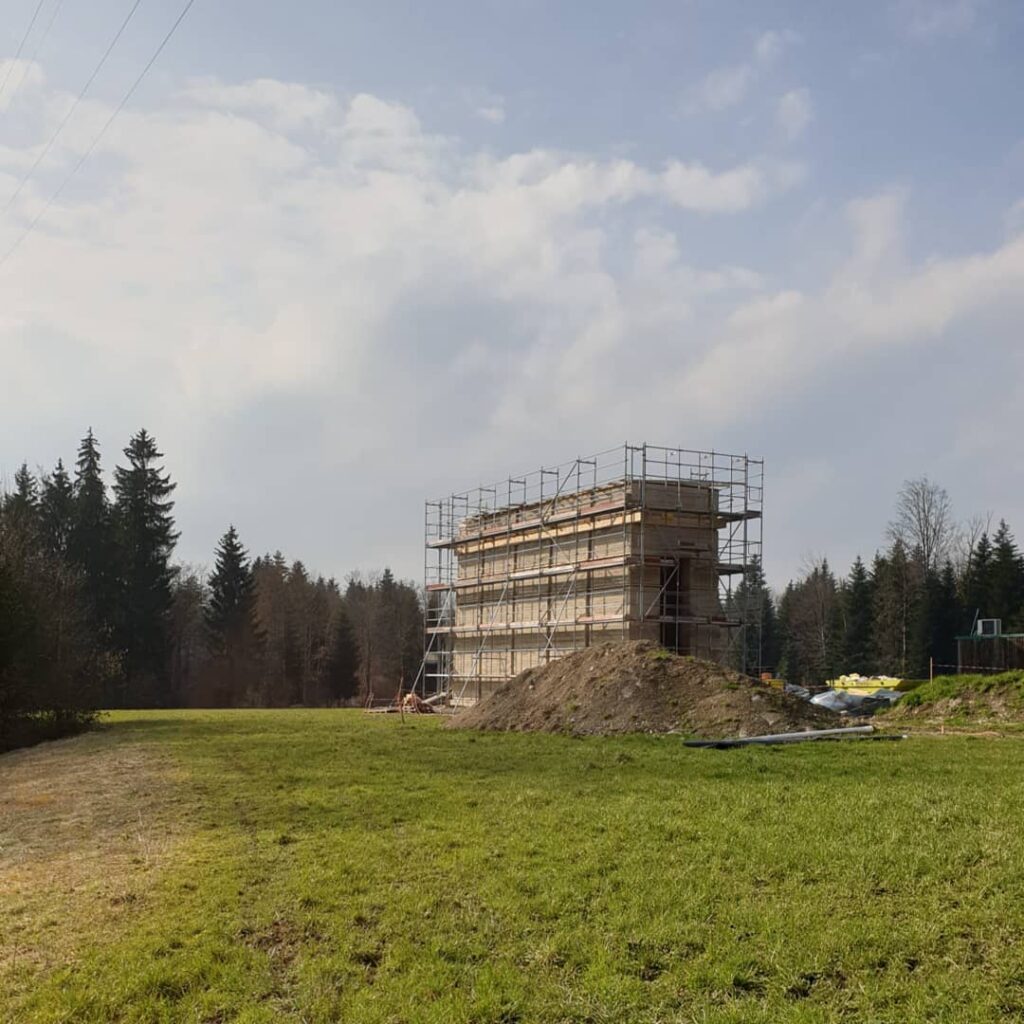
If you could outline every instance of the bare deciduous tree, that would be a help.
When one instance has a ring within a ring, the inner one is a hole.
[[[889,523],[888,534],[891,541],[899,541],[911,552],[917,554],[926,570],[936,570],[950,554],[955,529],[950,498],[945,489],[925,476],[905,482],[897,497],[894,519]]]
[[[976,513],[969,517],[956,528],[951,548],[951,557],[958,581],[963,582],[970,571],[972,555],[979,540],[983,534],[990,532],[993,513],[989,511],[984,513]]]

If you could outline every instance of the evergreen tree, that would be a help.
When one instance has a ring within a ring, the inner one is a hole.
[[[280,706],[288,703],[286,666],[289,641],[289,626],[285,588],[286,584],[287,564],[281,551],[255,559],[252,567],[255,584],[255,616],[263,643],[263,649],[260,697],[262,703],[269,706]]]
[[[989,599],[991,607],[984,614],[1003,620],[1004,630],[1008,631],[1017,626],[1019,617],[1024,607],[1024,561],[1005,520],[1001,520],[994,536],[989,585]]]
[[[219,653],[224,651],[241,628],[247,628],[251,622],[254,600],[254,578],[247,554],[239,540],[236,528],[232,525],[219,541],[215,556],[215,569],[209,580],[210,595],[207,607],[206,620],[211,636],[212,649]]]
[[[805,678],[805,670],[792,626],[797,593],[795,585],[791,580],[787,585],[779,601],[778,616],[779,648],[779,663],[777,667],[777,674],[789,683],[802,684]]]
[[[170,564],[170,557],[178,536],[174,529],[172,494],[176,486],[157,463],[163,456],[152,437],[143,429],[134,436],[124,450],[129,465],[115,468],[115,517],[121,557],[120,604],[118,620],[119,644],[124,654],[132,701],[165,703],[168,697],[166,690],[169,666],[168,614],[172,604],[172,581],[175,573]]]
[[[789,585],[780,604],[780,620],[783,638],[783,677],[789,682],[817,686],[834,677],[841,656],[842,636],[841,610],[837,584],[827,561],[823,561],[812,568],[798,583]]]
[[[67,558],[74,513],[74,493],[71,481],[63,465],[62,459],[58,461],[53,473],[43,479],[38,506],[38,518],[40,537],[43,547],[50,555],[63,559]]]
[[[955,569],[951,560],[947,560],[944,564],[938,580],[935,598],[933,602],[931,655],[935,661],[937,674],[953,674],[957,660],[956,637],[964,631],[964,610],[960,600]]]
[[[874,589],[873,582],[862,559],[857,555],[843,591],[844,634],[843,639],[843,666],[845,672],[872,675],[875,671],[874,628]]]
[[[5,510],[21,531],[30,531],[36,529],[38,510],[38,482],[28,468],[27,463],[22,463],[14,477],[15,488],[12,494],[7,495],[4,502]]]
[[[903,542],[896,540],[887,557],[876,556],[873,577],[875,594],[874,605],[874,629],[877,666],[881,673],[903,677],[907,675],[910,655],[911,630],[916,594],[913,566]]]
[[[258,646],[258,637],[254,619],[255,605],[255,579],[246,551],[240,542],[235,527],[231,525],[218,544],[215,557],[215,569],[209,580],[209,598],[206,615],[211,650],[217,660],[215,672],[219,685],[219,703],[238,704],[247,691],[254,687]]]
[[[67,546],[69,560],[81,571],[84,594],[89,605],[93,622],[104,644],[109,644],[114,623],[117,617],[117,566],[118,554],[111,512],[101,468],[99,445],[90,427],[79,448],[76,463],[72,514]]]
[[[358,669],[358,649],[354,631],[345,605],[340,603],[332,625],[329,657],[327,666],[326,691],[328,698],[333,702],[339,703],[350,700],[358,695],[359,690]]]
[[[209,689],[213,687],[206,670],[211,660],[211,655],[206,617],[208,595],[204,572],[189,566],[181,566],[173,583],[173,600],[170,615],[170,693],[174,702],[189,706],[207,706],[213,702]]]
[[[747,623],[742,631],[742,640],[732,659],[733,667],[754,676],[764,672],[774,672],[778,666],[780,654],[780,636],[774,601],[766,583],[759,559],[754,558],[750,568],[731,596],[726,610],[729,617]]]
[[[988,607],[991,600],[993,551],[987,532],[981,535],[971,554],[965,584],[965,603],[971,618],[988,616]]]

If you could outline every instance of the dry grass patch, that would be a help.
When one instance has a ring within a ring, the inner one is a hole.
[[[35,970],[51,968],[72,958],[79,932],[116,934],[124,925],[124,918],[144,905],[155,870],[166,861],[181,832],[175,813],[177,771],[172,761],[154,746],[119,742],[114,734],[103,731],[68,740],[49,743],[0,756],[0,986]]]

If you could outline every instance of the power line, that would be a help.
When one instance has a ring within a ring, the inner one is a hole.
[[[28,38],[37,19],[44,2],[44,0],[39,0],[13,60],[9,64],[2,84],[0,84],[0,95],[1,97],[11,76],[14,67],[20,57]]]
[[[31,232],[94,150],[118,115],[127,104],[132,96],[160,55],[193,5],[196,0],[187,0],[181,11],[151,57],[100,130],[55,191],[30,223],[26,229],[0,259],[0,269],[4,266],[8,260]]]
[[[64,0],[57,0],[50,17],[36,45],[23,70],[20,78],[8,98],[8,107],[12,104],[28,76],[28,66],[35,63],[37,57],[50,32],[63,4]]]
[[[135,0],[111,41],[71,106],[65,113],[54,132],[33,163],[23,176],[15,190],[8,199],[0,213],[0,217],[5,216],[22,191],[25,186],[45,158],[86,94],[107,60],[143,0]]]

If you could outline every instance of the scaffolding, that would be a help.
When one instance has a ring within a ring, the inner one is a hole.
[[[588,457],[425,503],[425,655],[414,687],[425,694],[446,693],[454,704],[472,703],[514,675],[598,642],[652,639],[680,653],[726,662],[747,673],[760,672],[760,613],[757,588],[741,586],[760,562],[762,543],[763,460],[742,455],[629,443]]]

